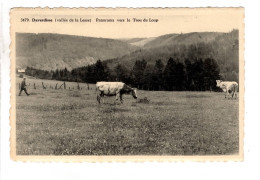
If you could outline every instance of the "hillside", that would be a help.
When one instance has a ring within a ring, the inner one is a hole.
[[[169,34],[161,36],[160,36],[149,42],[144,45],[144,48],[149,49],[147,48],[151,48],[174,45],[188,45],[196,43],[202,43],[200,42],[207,43],[213,41],[220,35],[223,33],[207,32],[202,32],[200,33],[196,32],[192,32],[194,33],[180,34]]]
[[[121,40],[121,41],[129,43],[129,44],[133,43],[147,39],[145,38],[121,38],[117,40]]]
[[[47,70],[52,70],[64,68],[71,69],[78,67],[84,66],[95,63],[98,59],[102,60],[111,59],[123,56],[128,55],[133,51],[137,50],[137,47],[121,41],[117,40],[101,38],[86,37],[80,36],[67,35],[55,34],[45,34],[17,33],[16,36],[16,63],[18,67],[24,68],[28,66],[40,69]]]
[[[212,58],[216,60],[220,68],[221,75],[224,80],[234,80],[238,81],[238,68],[239,70],[238,55],[239,44],[238,37],[238,30],[234,30],[228,33],[204,32],[197,32],[182,34],[170,34],[164,35],[154,38],[141,38],[119,39],[117,40],[101,38],[85,37],[68,35],[54,34],[33,34],[17,33],[16,38],[16,51],[17,67],[24,68],[28,66],[38,69],[47,70],[65,69],[65,67],[69,70],[95,63],[99,59],[105,62],[112,71],[118,64],[124,65],[127,70],[131,71],[136,60],[146,60],[149,67],[152,69],[156,60],[161,59],[165,66],[170,57],[183,63],[187,59],[194,61],[198,59]]]
[[[137,46],[142,48],[143,47],[148,43],[154,40],[155,39],[156,39],[155,37],[151,37],[149,38],[137,38],[125,39],[121,39],[121,41],[126,42],[132,45]]]
[[[238,68],[239,64],[238,53],[239,44],[238,39],[238,31],[236,30],[231,31],[233,32],[225,33],[205,32],[201,33],[195,32],[196,33],[178,34],[171,34],[160,36],[145,44],[142,49],[137,50],[126,56],[107,61],[108,66],[112,69],[118,64],[122,64],[123,65],[130,70],[133,66],[136,60],[141,60],[143,59],[147,61],[148,65],[154,65],[156,60],[160,59],[166,64],[169,58],[172,57],[182,62],[186,59],[193,61],[200,58],[204,59],[209,57],[215,59],[219,65],[221,74],[223,79],[230,80],[238,80]]]

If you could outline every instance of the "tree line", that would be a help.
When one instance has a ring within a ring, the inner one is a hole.
[[[216,86],[216,79],[220,79],[220,71],[217,62],[211,58],[192,60],[187,59],[183,62],[181,62],[177,59],[170,58],[165,66],[159,58],[154,65],[147,64],[147,60],[137,60],[131,70],[128,70],[124,65],[120,64],[111,69],[107,66],[106,62],[101,62],[99,59],[95,64],[74,69],[70,71],[66,68],[54,71],[48,71],[36,69],[31,67],[27,67],[25,73],[27,75],[43,79],[49,79],[65,81],[70,81],[91,83],[95,83],[99,81],[121,81],[139,89],[148,90],[154,90],[181,91],[185,90],[194,91],[219,90]]]

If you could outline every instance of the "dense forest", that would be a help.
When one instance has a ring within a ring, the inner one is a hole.
[[[215,59],[220,69],[220,73],[223,79],[223,80],[234,81],[238,81],[239,73],[239,34],[238,30],[234,30],[228,33],[216,33],[212,32],[198,33],[176,34],[172,34],[161,36],[149,42],[143,46],[143,48],[130,53],[129,55],[108,60],[107,66],[112,69],[119,64],[123,65],[128,68],[130,72],[136,60],[143,59],[147,60],[147,65],[153,65],[160,58],[165,66],[171,56],[173,59],[177,59],[184,64],[186,59],[188,59],[192,62],[198,59],[203,59],[210,58]]]
[[[193,91],[219,90],[216,86],[216,79],[239,82],[239,30],[233,30],[227,33],[207,32],[197,32],[182,34],[168,34],[152,38],[138,38],[122,40],[118,40],[98,38],[51,34],[17,34],[17,65],[22,68],[26,67],[26,74],[37,78],[92,83],[99,81],[121,81],[139,89],[148,90],[155,90],[180,91],[184,90]]]
[[[217,62],[220,70],[220,74],[223,80],[234,81],[238,81],[239,73],[239,31],[235,29],[229,32],[195,32],[176,34],[166,34],[158,37],[142,38],[118,39],[113,39],[89,37],[78,36],[58,34],[44,34],[16,33],[16,65],[21,68],[31,67],[37,69],[52,71],[59,70],[67,68],[68,71],[78,68],[94,64],[99,60],[105,63],[112,72],[119,65],[125,67],[128,72],[131,72],[134,65],[137,60],[145,59],[147,67],[153,67],[159,58],[165,67],[170,57],[184,65],[187,58],[193,63],[199,59],[204,60],[208,58],[213,59]],[[39,73],[43,74],[44,72]]]
[[[44,79],[52,79],[64,81],[70,81],[91,83],[95,83],[99,81],[121,81],[139,89],[148,90],[154,90],[181,91],[185,90],[194,91],[219,90],[216,86],[216,80],[221,78],[219,66],[215,60],[210,58],[190,60],[186,58],[184,62],[171,58],[168,59],[166,66],[159,58],[153,65],[149,65],[145,59],[136,61],[131,69],[131,70],[120,63],[112,69],[107,66],[107,63],[99,60],[94,64],[74,69],[70,71],[66,68],[54,71],[41,70],[30,67],[26,68],[25,74],[31,76]]]

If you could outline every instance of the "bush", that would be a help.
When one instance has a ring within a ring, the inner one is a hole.
[[[147,97],[142,98],[144,99],[140,99],[139,98],[138,103],[143,103],[147,104],[151,101],[150,100],[149,101]]]

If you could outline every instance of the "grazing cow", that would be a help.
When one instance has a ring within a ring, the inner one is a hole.
[[[124,83],[120,82],[97,82],[96,85],[97,91],[98,89],[97,97],[97,101],[98,101],[100,105],[100,99],[105,97],[103,96],[116,96],[116,99],[117,101],[119,96],[120,98],[121,103],[123,103],[122,95],[125,94],[131,94],[136,100],[137,98],[137,90],[136,88],[132,88],[128,86]],[[103,100],[104,103],[104,98]]]
[[[237,97],[238,87],[238,83],[233,81],[229,82],[231,81],[228,81],[216,80],[217,85],[216,86],[221,88],[225,93],[226,91],[225,95],[225,99],[227,97],[229,98],[231,94],[232,99],[235,94],[235,100]]]

